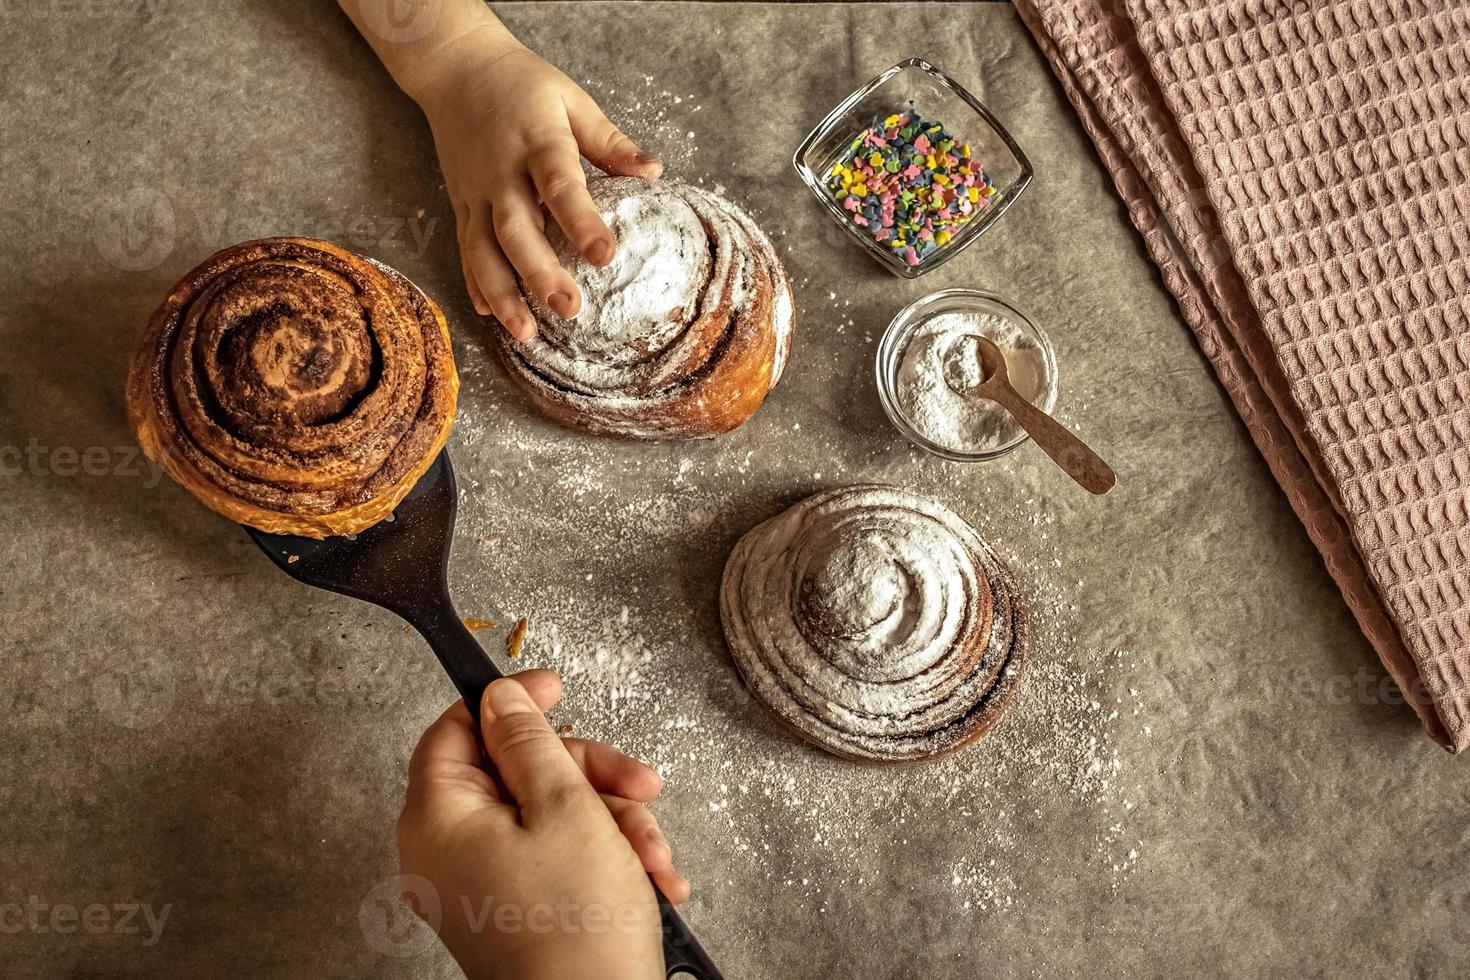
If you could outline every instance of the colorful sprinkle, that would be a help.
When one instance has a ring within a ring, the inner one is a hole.
[[[950,243],[962,225],[989,211],[1000,194],[979,161],[974,159],[969,144],[957,142],[938,121],[923,119],[912,102],[902,111],[874,121],[871,127],[851,142],[847,154],[828,172],[826,185],[834,200],[851,215],[853,221],[910,267],[918,264],[928,255]]]

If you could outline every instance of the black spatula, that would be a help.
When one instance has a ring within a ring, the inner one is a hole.
[[[287,575],[312,586],[382,606],[405,620],[428,641],[474,717],[478,720],[481,697],[487,685],[502,675],[457,614],[448,587],[447,570],[457,506],[456,484],[449,456],[445,450],[397,508],[392,517],[355,536],[316,540],[245,529],[260,547]],[[701,980],[724,979],[667,899],[655,887],[662,915],[666,977],[685,972]]]

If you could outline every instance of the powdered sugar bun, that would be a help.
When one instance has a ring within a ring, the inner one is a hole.
[[[584,308],[575,320],[562,319],[537,298],[526,296],[538,325],[537,337],[519,345],[501,330],[496,340],[509,373],[548,414],[565,424],[592,431],[642,439],[713,436],[745,422],[779,379],[789,354],[794,324],[794,305],[789,279],[769,239],[743,211],[711,192],[691,185],[623,177],[590,179],[589,193],[619,243],[614,261],[602,269],[586,263],[556,228],[548,231],[559,260],[580,285]]]
[[[721,619],[734,660],[754,696],[795,731],[833,754],[870,762],[915,762],[951,752],[982,734],[995,722],[1013,694],[1025,654],[1028,619],[1011,573],[963,519],[935,500],[890,486],[861,485],[819,493],[753,529],[738,542],[726,565],[721,592]]]

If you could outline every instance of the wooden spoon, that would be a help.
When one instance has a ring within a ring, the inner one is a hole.
[[[971,393],[990,399],[1000,404],[1031,437],[1042,450],[1082,487],[1096,495],[1105,494],[1116,485],[1116,475],[1109,465],[1075,435],[1054,419],[1025,399],[1010,383],[1004,353],[989,337],[975,335],[984,379]]]

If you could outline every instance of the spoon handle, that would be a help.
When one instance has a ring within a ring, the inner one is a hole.
[[[1116,475],[1112,468],[1077,436],[1056,420],[1024,399],[1009,385],[995,387],[988,395],[1001,404],[1026,431],[1041,449],[1083,488],[1096,495],[1106,494],[1116,485]]]

